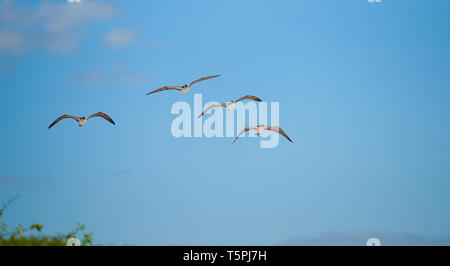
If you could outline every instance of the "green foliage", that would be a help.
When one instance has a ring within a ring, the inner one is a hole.
[[[11,200],[0,209],[0,246],[65,246],[68,239],[78,236],[79,232],[84,238],[79,238],[82,246],[93,245],[93,240],[92,233],[80,233],[86,229],[84,223],[76,222],[76,227],[68,233],[64,234],[58,234],[54,236],[48,236],[43,234],[42,232],[44,225],[37,223],[25,228],[21,223],[13,228],[15,229],[8,229],[7,225],[1,220],[6,208],[14,199]]]

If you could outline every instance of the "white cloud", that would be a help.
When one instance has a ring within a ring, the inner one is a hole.
[[[131,44],[135,39],[135,30],[133,29],[113,29],[105,35],[103,42],[109,47],[113,49],[118,49]]]
[[[75,4],[58,3],[50,2],[45,2],[39,5],[36,12],[38,18],[40,18],[45,29],[49,32],[58,34],[67,32],[72,27],[80,24],[97,20],[104,20],[110,18],[115,14],[116,10],[115,6],[105,1],[90,1],[88,2],[83,2]]]
[[[450,245],[450,237],[444,236],[439,237],[433,236],[425,236],[412,233],[404,233],[392,231],[379,231],[370,233],[354,232],[322,232],[309,236],[296,237],[284,243],[287,245],[302,246],[364,246],[369,238],[378,238],[382,245],[393,246],[404,245],[408,246],[427,245],[441,245],[446,246]]]
[[[25,43],[26,45],[25,37],[22,33],[14,31],[8,30],[0,30],[0,51],[2,51],[11,54],[17,54],[24,51],[25,49]]]
[[[114,16],[117,11],[117,7],[110,2],[104,1],[84,1],[79,3],[57,2],[53,1],[43,2],[39,4],[34,8],[25,7],[16,3],[19,1],[11,0],[4,0],[0,2],[0,27],[5,32],[3,37],[8,37],[6,33],[13,39],[7,43],[0,46],[0,52],[9,53],[16,53],[18,49],[25,48],[29,49],[38,48],[44,48],[50,51],[57,52],[68,52],[74,49],[83,37],[83,33],[80,30],[81,26],[96,21],[106,20]],[[25,47],[20,45],[22,42],[30,44]],[[19,47],[14,49],[14,41]]]
[[[127,68],[125,64],[121,63],[115,63],[110,67],[106,69],[99,68],[93,69],[89,71],[78,73],[72,78],[77,84],[82,85],[107,85],[111,86],[124,84],[128,85],[133,84],[141,84],[147,82],[147,76],[143,74],[131,71]]]

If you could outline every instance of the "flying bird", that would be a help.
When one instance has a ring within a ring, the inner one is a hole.
[[[271,126],[259,125],[257,126],[244,128],[235,139],[233,142],[234,144],[241,134],[250,130],[255,130],[255,136],[256,136],[260,135],[263,130],[267,130],[276,132],[282,135],[286,138],[291,142],[293,142],[282,129],[277,126]]]
[[[101,117],[108,121],[114,125],[115,125],[115,123],[109,116],[104,113],[100,112],[96,113],[86,117],[77,117],[70,115],[63,115],[58,118],[48,127],[49,129],[57,123],[62,120],[66,118],[70,118],[76,120],[79,124],[80,127],[84,125],[87,121],[89,119],[93,117]]]
[[[210,109],[220,107],[224,107],[229,111],[233,109],[235,104],[236,103],[243,100],[247,99],[254,100],[260,102],[261,102],[261,99],[255,96],[250,95],[246,95],[246,96],[240,98],[234,101],[226,103],[220,104],[214,104],[205,109],[198,117],[199,118],[209,111]]]
[[[186,93],[192,85],[198,82],[221,76],[222,75],[215,75],[211,76],[203,77],[192,82],[188,84],[181,86],[166,86],[155,90],[146,94],[147,95],[166,90],[178,90],[184,93]]]

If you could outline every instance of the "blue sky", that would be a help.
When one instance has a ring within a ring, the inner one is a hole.
[[[98,244],[177,245],[276,245],[288,242],[302,244],[307,239],[316,244],[336,243],[323,235],[331,234],[346,243],[356,235],[401,237],[400,243],[409,244],[407,235],[433,243],[450,243],[450,123],[450,82],[450,22],[448,1],[385,0],[377,4],[362,0],[342,1],[205,1],[85,1],[79,5],[58,1],[16,1],[0,0],[0,74],[2,126],[0,132],[0,201],[6,201],[19,193],[23,194],[8,210],[3,219],[9,224],[42,222],[47,234],[69,231],[79,221],[84,222]],[[169,111],[175,101],[193,102],[193,93],[201,93],[204,101],[227,101],[249,94],[280,103],[280,125],[295,142],[290,143],[282,139],[276,149],[260,149],[258,139],[246,138],[233,145],[232,138],[174,138],[169,130],[175,116]],[[99,111],[109,114],[118,124],[114,126],[97,119],[80,128],[72,121],[62,121],[49,131],[47,126],[61,114],[88,115]],[[166,92],[149,96],[144,94],[163,85],[182,84],[213,73],[224,76],[200,84],[187,93]]]

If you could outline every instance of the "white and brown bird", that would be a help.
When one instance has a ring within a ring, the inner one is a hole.
[[[147,95],[166,90],[178,90],[184,93],[186,93],[192,85],[198,82],[221,76],[222,75],[215,75],[211,76],[203,77],[185,85],[181,86],[166,86],[155,90],[146,94]]]
[[[248,99],[256,101],[261,102],[261,99],[255,96],[250,95],[246,95],[246,96],[240,98],[234,101],[228,102],[229,103],[218,104],[214,104],[205,109],[198,117],[199,118],[209,111],[210,109],[220,107],[225,107],[227,111],[233,110],[235,103],[236,103],[243,100]]]
[[[267,130],[276,132],[282,135],[286,138],[291,142],[293,142],[282,129],[277,126],[266,126],[262,124],[257,126],[252,127],[248,127],[242,130],[233,142],[234,144],[240,135],[250,130],[255,130],[255,136],[256,136],[260,135],[263,130]]]
[[[96,113],[86,117],[78,117],[70,115],[63,115],[58,118],[48,127],[49,129],[53,126],[60,121],[64,119],[69,118],[73,119],[77,121],[80,127],[84,125],[87,121],[89,119],[95,117],[101,117],[108,121],[114,125],[115,125],[115,123],[109,116],[104,113],[100,112]]]

